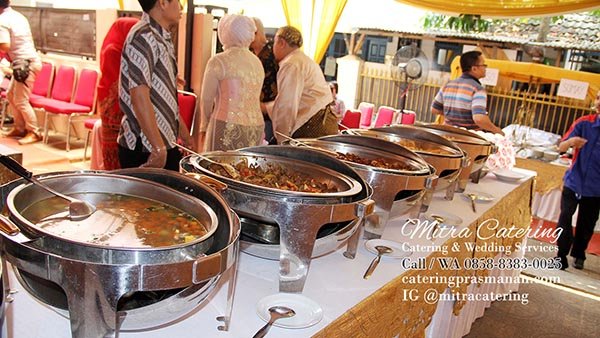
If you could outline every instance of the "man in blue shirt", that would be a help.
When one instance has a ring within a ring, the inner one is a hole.
[[[595,105],[596,113],[582,117],[575,121],[563,139],[558,148],[559,152],[564,152],[571,147],[575,149],[572,167],[565,173],[561,202],[561,210],[557,227],[562,229],[558,242],[558,256],[561,262],[563,271],[568,267],[567,255],[570,250],[570,254],[574,259],[574,267],[582,270],[585,259],[585,251],[594,232],[594,227],[598,219],[600,210],[600,90],[596,96]],[[572,216],[579,205],[579,211],[576,224],[576,232],[573,239]]]

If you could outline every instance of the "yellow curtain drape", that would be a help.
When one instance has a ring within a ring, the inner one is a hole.
[[[316,46],[313,58],[317,63],[320,63],[325,54],[329,44],[334,35],[334,31],[345,6],[348,0],[325,0],[324,2],[319,25],[319,32],[317,35],[317,39]]]
[[[298,29],[303,33],[303,37],[305,36],[305,32],[303,31],[302,18],[302,7],[301,0],[283,0],[281,1],[288,26],[292,26]],[[312,5],[311,7],[314,7],[314,1],[315,0],[311,1]]]
[[[124,8],[124,0],[118,0],[119,6],[119,10],[123,10]]]
[[[499,17],[517,17],[538,16],[583,11],[600,8],[600,2],[597,0],[530,0],[526,1],[520,0],[465,0],[459,1],[437,0],[395,0],[399,2],[432,11],[450,14],[468,14]]]
[[[294,0],[281,0],[282,5],[288,25],[298,28],[301,32],[304,40],[304,51],[317,62],[321,61],[334,34],[335,28],[346,4],[348,0],[314,0],[310,1]]]

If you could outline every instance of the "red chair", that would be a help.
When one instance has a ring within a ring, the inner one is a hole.
[[[84,162],[87,158],[87,150],[89,145],[90,137],[95,125],[99,120],[101,124],[101,119],[97,118],[89,118],[84,121],[84,127],[86,128],[87,132],[86,138],[85,141],[83,157]]]
[[[46,97],[49,95],[52,82],[54,75],[54,67],[53,63],[44,61],[42,64],[42,68],[36,77],[33,86],[30,96],[30,100],[37,97],[37,98]],[[4,119],[6,115],[6,110],[8,102],[6,101],[6,97],[8,86],[11,81],[5,77],[0,85],[0,90],[2,90],[0,94],[2,101],[1,113],[2,115],[0,124],[0,128],[4,128]]]
[[[196,115],[197,107],[197,95],[194,93],[181,90],[178,90],[179,113],[181,120],[185,123],[188,128],[190,132]]]
[[[403,124],[414,124],[416,120],[416,114],[414,111],[404,110],[401,114],[400,119],[400,123]]]
[[[365,102],[361,102],[359,105],[358,109],[361,113],[360,129],[361,128],[367,128],[371,127],[374,108],[374,104]]]
[[[391,125],[393,123],[395,115],[397,114],[397,110],[391,107],[387,106],[380,106],[378,109],[376,116],[375,123],[375,128],[377,128]]]
[[[42,68],[40,72],[36,77],[33,86],[30,96],[30,100],[37,97],[48,97],[50,93],[51,88],[54,77],[54,64],[50,62],[44,61],[42,64]]]
[[[66,150],[70,151],[70,143],[71,129],[75,133],[78,138],[82,138],[84,131],[83,123],[85,118],[93,115],[94,111],[96,96],[96,92],[99,76],[99,72],[92,69],[82,69],[79,73],[76,90],[72,102],[68,102],[56,99],[47,99],[43,101],[42,106],[46,113],[46,126],[44,139],[47,141],[48,137],[48,122],[56,117],[63,116],[68,116],[66,128]],[[57,131],[58,124],[54,124],[54,131]],[[81,122],[77,126],[75,122]]]
[[[360,126],[361,116],[361,112],[357,110],[347,110],[342,119],[339,125],[339,130],[343,130],[351,128],[352,129],[359,128]]]
[[[10,79],[5,77],[4,77],[0,83],[0,101],[1,99],[0,106],[1,112],[0,129],[4,127],[4,122],[6,115],[6,111],[8,107],[8,102],[6,98],[7,94],[7,91],[10,83]]]
[[[43,108],[43,105],[48,102],[53,102],[50,100],[58,100],[66,102],[70,102],[72,98],[76,75],[75,69],[73,66],[61,65],[58,69],[55,75],[50,98],[37,96],[29,98],[31,105],[35,108]]]

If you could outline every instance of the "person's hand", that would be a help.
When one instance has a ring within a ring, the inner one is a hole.
[[[581,137],[576,137],[576,136],[569,139],[571,148],[572,147],[578,149],[584,146],[587,142],[587,140]]]
[[[182,77],[178,76],[177,77],[177,88],[180,90],[182,90],[184,87],[186,83],[186,82]]]
[[[190,149],[194,149],[194,143],[192,137],[188,134],[183,133],[179,135],[180,141],[183,146]]]
[[[150,154],[146,163],[143,164],[139,167],[160,168],[164,168],[166,164],[167,160],[167,152],[166,147],[162,146],[160,147],[155,147]]]

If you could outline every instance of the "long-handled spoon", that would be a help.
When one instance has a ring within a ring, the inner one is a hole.
[[[283,318],[287,318],[292,317],[296,314],[294,310],[284,306],[273,306],[268,309],[270,314],[270,318],[268,322],[260,329],[256,333],[252,338],[261,338],[265,336],[268,332],[270,328],[276,320]]]
[[[32,173],[26,169],[13,159],[4,155],[0,155],[0,162],[13,172],[35,185],[44,189],[52,194],[68,201],[69,203],[69,218],[74,221],[82,220],[87,218],[96,211],[96,207],[88,202],[65,195],[54,190],[34,178]]]
[[[380,261],[382,256],[385,254],[391,253],[393,250],[389,247],[381,245],[377,245],[379,246],[375,246],[375,248],[378,252],[377,257],[373,259],[363,277],[364,279],[368,279],[371,276],[375,269],[378,265]]]
[[[279,132],[275,132],[282,137],[291,142],[293,142],[301,146],[319,151],[326,153],[332,156],[337,157],[338,153],[334,151],[326,149],[319,147],[312,146],[308,144],[290,137],[286,135]]]
[[[240,177],[240,175],[238,171],[231,164],[218,162],[204,156],[184,146],[180,145],[176,143],[173,143],[174,146],[178,147],[191,154],[198,156],[201,160],[206,161],[211,164],[219,166],[224,169],[231,178],[236,179]]]

